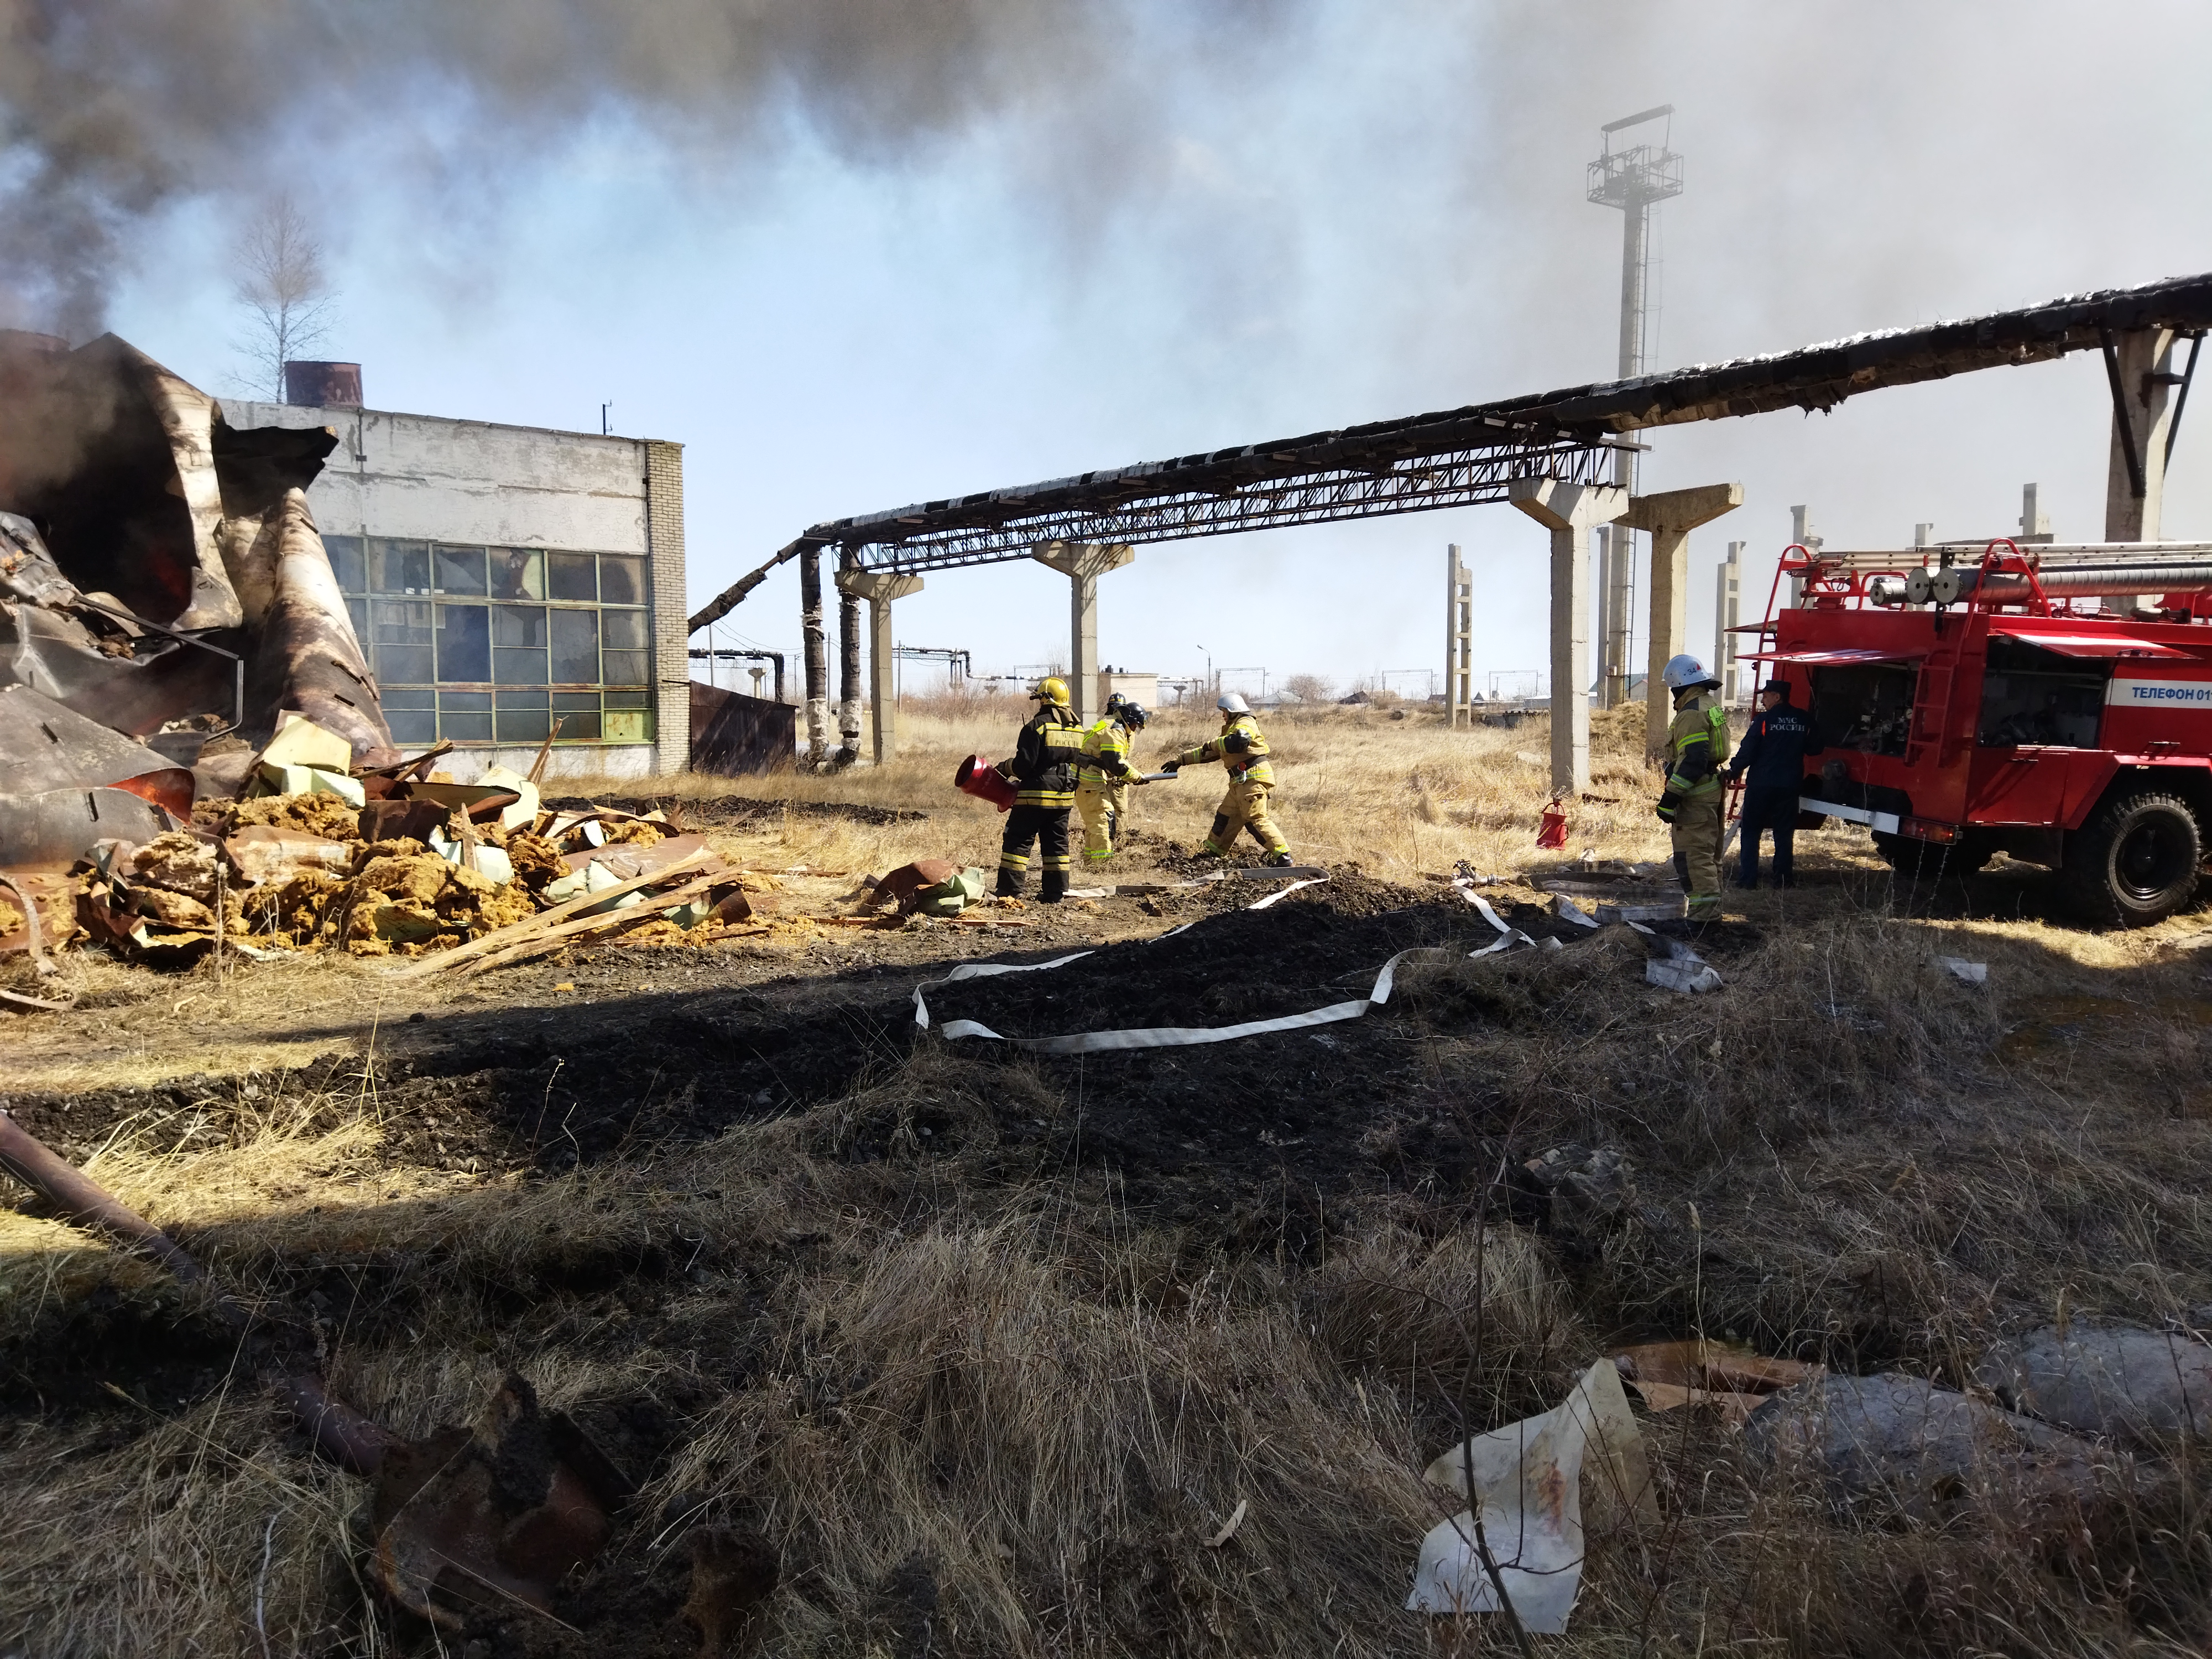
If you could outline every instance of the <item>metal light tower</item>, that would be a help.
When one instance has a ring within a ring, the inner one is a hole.
[[[1620,379],[1634,378],[1645,371],[1650,277],[1648,237],[1650,210],[1654,204],[1682,193],[1681,158],[1668,147],[1673,106],[1662,105],[1603,125],[1604,151],[1588,168],[1588,201],[1622,210],[1624,230],[1618,371]],[[1626,700],[1635,553],[1634,532],[1615,524],[1601,531],[1600,703],[1613,708]],[[1657,143],[1642,143],[1613,149],[1614,134],[1655,121],[1665,121]],[[1633,493],[1637,484],[1635,452],[1621,449],[1616,453],[1614,483]]]

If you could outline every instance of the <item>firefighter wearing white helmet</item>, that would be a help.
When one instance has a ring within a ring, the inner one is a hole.
[[[1267,743],[1244,697],[1231,691],[1219,696],[1216,704],[1223,716],[1221,735],[1165,762],[1165,769],[1172,774],[1182,766],[1220,761],[1228,773],[1228,788],[1214,817],[1210,834],[1200,849],[1200,855],[1225,855],[1232,848],[1239,828],[1248,830],[1263,848],[1263,864],[1282,867],[1292,862],[1289,847],[1268,813],[1267,800],[1274,783]]]
[[[1674,869],[1686,895],[1686,914],[1692,921],[1715,921],[1720,914],[1725,793],[1721,771],[1729,755],[1726,712],[1715,695],[1721,684],[1698,659],[1684,653],[1669,659],[1662,672],[1663,683],[1673,694],[1674,714],[1668,731],[1666,784],[1656,808],[1658,817],[1670,826]]]
[[[1016,802],[1006,816],[996,888],[998,897],[1018,897],[1024,890],[1031,844],[1037,844],[1042,862],[1042,901],[1058,904],[1066,893],[1069,867],[1069,815],[1074,805],[1077,769],[1082,756],[1083,729],[1069,706],[1069,691],[1063,679],[1050,676],[1040,681],[1031,695],[1040,708],[1018,733],[1015,754],[996,769],[1017,786]]]

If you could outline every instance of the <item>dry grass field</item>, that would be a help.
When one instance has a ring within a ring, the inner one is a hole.
[[[1900,886],[1854,830],[1800,836],[1800,887],[1731,895],[1711,996],[1651,988],[1627,930],[1470,960],[1490,931],[1437,880],[1461,861],[1504,878],[1494,902],[1533,907],[1545,726],[1445,732],[1423,711],[1334,709],[1267,719],[1291,846],[1337,878],[1254,914],[1221,888],[1024,914],[1027,932],[827,926],[858,876],[921,855],[994,862],[998,816],[949,787],[959,757],[1006,752],[1020,706],[908,708],[897,763],[826,776],[657,780],[601,793],[673,803],[728,855],[787,875],[787,925],[760,940],[651,951],[587,946],[457,988],[334,957],[168,975],[75,954],[76,1011],[0,1027],[9,1105],[273,1322],[295,1310],[332,1391],[402,1434],[471,1420],[509,1370],[583,1425],[639,1486],[602,1558],[544,1614],[507,1605],[441,1632],[390,1605],[364,1565],[364,1483],[316,1459],[275,1401],[268,1344],[216,1318],[206,1296],[27,1204],[0,1218],[0,1655],[1267,1655],[1511,1653],[1503,1623],[1403,1611],[1420,1536],[1460,1504],[1419,1474],[1457,1437],[1556,1403],[1577,1371],[1626,1341],[1703,1334],[1851,1372],[1899,1370],[1962,1387],[1990,1341],[2056,1319],[2202,1323],[2212,1311],[2212,1039],[2197,915],[2134,934],[2092,934],[2048,911],[2040,874],[2002,861],[1967,885]],[[1809,1475],[1765,1467],[1720,1420],[1690,1409],[1644,1417],[1663,1519],[1595,1532],[1571,1633],[1534,1640],[1559,1656],[2185,1655],[2212,1650],[2212,1562],[2201,1453],[2187,1442],[2141,1451],[2135,1480],[2055,1515],[1992,1488],[1946,1492],[1940,1515],[1838,1505]],[[913,991],[961,957],[1099,951],[1086,969],[996,980],[1048,1030],[1229,1020],[1361,994],[1384,957],[1417,945],[1388,1007],[1349,1024],[1191,1049],[1058,1059],[915,1031]],[[1662,859],[1637,719],[1603,717],[1594,797],[1571,805],[1571,851]],[[706,1524],[757,1533],[781,1560],[775,1593],[719,1649],[683,1618],[692,1536]],[[1146,789],[1120,880],[1176,878],[1212,811],[1218,773]],[[1619,1152],[1626,1182],[1589,1204],[1543,1196],[1521,1167],[1566,1146]],[[1218,945],[1198,969],[1148,969],[1146,940],[1185,920]],[[1139,740],[1147,762],[1211,728],[1168,714]],[[1946,973],[1942,956],[1987,963],[1985,985]]]

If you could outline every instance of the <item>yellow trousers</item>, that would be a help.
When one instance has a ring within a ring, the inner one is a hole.
[[[1686,913],[1692,920],[1713,920],[1721,915],[1722,881],[1720,856],[1724,836],[1725,792],[1717,788],[1709,794],[1685,799],[1678,807],[1671,828],[1673,862],[1687,898]]]
[[[1248,830],[1269,854],[1289,853],[1287,843],[1268,813],[1267,802],[1273,785],[1232,778],[1217,813],[1203,851],[1224,855],[1231,849],[1239,829]]]
[[[1079,781],[1075,803],[1085,828],[1084,858],[1088,864],[1103,864],[1113,856],[1116,835],[1127,818],[1130,784],[1108,785]]]

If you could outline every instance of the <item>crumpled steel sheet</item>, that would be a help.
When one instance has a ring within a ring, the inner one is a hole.
[[[149,735],[167,721],[210,712],[234,713],[239,659],[250,665],[245,725],[266,732],[280,708],[297,708],[349,738],[359,763],[397,758],[379,698],[303,494],[337,440],[328,430],[231,429],[211,398],[120,340],[106,335],[75,352],[0,352],[0,684],[24,684],[122,730]]]
[[[631,1492],[630,1484],[568,1417],[541,1413],[532,1385],[511,1373],[474,1429],[453,1428],[384,1449],[376,1466],[370,1514],[376,1540],[372,1565],[379,1582],[395,1601],[428,1620],[456,1628],[475,1610],[514,1601],[546,1612],[562,1578],[595,1559],[612,1532],[611,1513]]]
[[[192,775],[158,753],[22,684],[0,688],[0,855],[10,866],[70,860],[82,855],[97,842],[113,836],[141,843],[190,818],[195,788]]]
[[[0,847],[11,865],[46,863],[78,858],[96,842],[113,837],[141,844],[177,825],[157,805],[125,789],[69,787],[29,794],[0,796]]]
[[[0,798],[33,794],[53,789],[118,787],[138,795],[182,818],[190,818],[195,788],[189,769],[25,685],[0,687]]]

